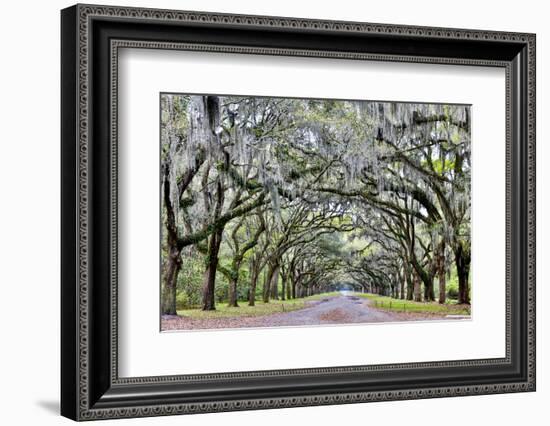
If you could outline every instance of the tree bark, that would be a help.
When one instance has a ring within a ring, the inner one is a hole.
[[[400,271],[399,275],[400,285],[400,294],[399,296],[401,300],[405,299],[405,284],[406,280],[404,270],[404,268],[403,267]]]
[[[232,276],[232,277],[229,284],[228,291],[228,306],[231,307],[238,307],[237,295],[238,275],[236,276]]]
[[[445,258],[445,243],[446,242],[442,241],[439,248],[438,261],[438,271],[439,293],[439,304],[446,304],[446,281]]]
[[[282,273],[281,276],[281,300],[285,300],[286,299],[287,283],[286,274]]]
[[[228,307],[238,307],[238,296],[237,292],[239,276],[239,272],[244,255],[237,253],[233,258],[231,266],[230,277],[228,289]]]
[[[239,275],[239,271],[242,260],[239,255],[235,255],[232,262],[231,269],[229,284],[228,289],[228,307],[238,307],[237,296],[237,290]]]
[[[288,270],[286,274],[286,279],[285,277],[286,285],[286,296],[287,300],[290,300],[292,297],[292,280],[291,275],[292,277],[292,271]]]
[[[434,301],[435,299],[434,286],[434,276],[432,273],[428,273],[428,280],[424,282],[424,301]]]
[[[259,267],[259,262],[256,260],[252,260],[251,263],[250,267],[251,273],[251,278],[249,295],[248,304],[250,306],[255,306],[255,301],[257,284],[259,275],[260,274]]]
[[[433,275],[430,270],[428,273],[413,254],[412,258],[412,262],[414,269],[414,276],[421,280],[424,285],[424,297],[425,301],[432,301],[435,299],[433,287]]]
[[[409,300],[413,300],[414,292],[414,283],[411,274],[411,269],[410,265],[407,260],[408,259],[404,259],[404,273],[407,286],[406,293],[406,299]]]
[[[413,282],[414,292],[413,290],[414,296],[414,301],[419,302],[423,301],[422,300],[421,293],[421,280],[419,275],[415,272],[413,274]]]
[[[209,243],[203,287],[203,293],[202,310],[215,310],[215,284],[216,272],[219,259],[218,256],[222,238],[222,229],[210,235]]]
[[[455,253],[455,261],[456,265],[459,284],[458,299],[458,303],[463,304],[470,304],[469,286],[469,282],[470,257],[470,253],[464,249],[462,243],[459,243],[456,248]]]
[[[276,263],[272,276],[270,287],[270,293],[271,299],[277,300],[279,295],[278,289],[279,275],[280,267],[279,263]]]
[[[270,288],[272,276],[274,271],[274,267],[272,263],[268,263],[268,267],[265,274],[264,273],[263,291],[263,295],[262,293],[264,303],[268,303],[270,298]]]
[[[180,252],[176,247],[171,247],[166,261],[164,279],[164,285],[162,299],[162,314],[167,315],[177,315],[176,306],[176,298],[177,280],[178,274],[181,268],[181,263]]]
[[[177,315],[176,307],[177,281],[178,275],[181,268],[181,250],[177,245],[178,233],[177,235],[176,214],[170,196],[171,191],[170,182],[170,163],[164,163],[164,170],[163,195],[164,204],[166,209],[166,217],[165,228],[167,232],[167,239],[166,237],[168,255],[166,261],[164,273],[164,287],[162,295],[162,313],[166,315]]]
[[[240,247],[239,240],[237,233],[244,221],[244,219],[233,229],[232,237],[235,250],[232,262],[231,269],[231,275],[228,298],[230,307],[238,307],[238,293],[237,289],[238,285],[239,273],[240,268],[245,256],[249,250],[253,249],[257,244],[261,234],[265,231],[266,226],[262,214],[259,214],[260,224],[251,239],[245,243],[243,247]],[[251,262],[251,271],[254,266],[255,262]],[[250,295],[248,295],[248,299],[250,300]],[[255,279],[257,282],[257,274]]]
[[[216,273],[219,259],[218,257],[225,223],[217,223],[222,215],[224,200],[224,186],[222,181],[223,176],[219,174],[216,178],[214,189],[212,194],[215,201],[213,209],[211,205],[211,197],[208,191],[208,186],[204,185],[203,193],[206,210],[211,213],[212,224],[216,224],[212,227],[212,232],[209,238],[206,260],[206,267],[203,285],[203,291],[202,310],[215,310],[215,289]],[[219,99],[217,96],[207,96],[202,99],[206,116],[202,124],[205,129],[205,134],[209,135],[212,144],[218,147],[221,142],[217,130],[220,118]],[[203,177],[203,181],[207,182],[208,178],[208,171]],[[181,246],[181,240],[177,243]]]

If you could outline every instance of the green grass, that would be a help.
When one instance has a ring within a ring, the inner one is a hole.
[[[325,293],[307,297],[287,300],[270,300],[269,304],[257,300],[255,306],[248,306],[248,301],[239,301],[239,307],[228,307],[226,303],[216,303],[216,311],[203,311],[197,308],[193,309],[177,310],[178,315],[196,319],[206,319],[236,317],[248,317],[268,315],[276,313],[295,311],[306,307],[306,302],[311,301],[320,300],[327,297],[339,295],[338,291],[337,292]]]
[[[284,312],[289,312],[305,308],[308,301],[312,301],[321,300],[328,297],[339,296],[341,292],[329,292],[302,298],[286,300],[271,300],[267,304],[257,300],[255,306],[248,306],[248,301],[239,301],[239,307],[228,307],[226,303],[217,303],[215,311],[203,311],[198,308],[179,310],[177,311],[178,315],[195,319],[209,319],[239,317],[250,317],[261,316]],[[348,295],[369,299],[373,307],[380,309],[389,310],[399,312],[408,312],[441,315],[469,315],[471,311],[469,307],[451,302],[446,304],[441,305],[436,302],[418,302],[396,299],[390,297],[377,295],[374,294],[349,292]]]
[[[441,304],[437,302],[417,302],[413,301],[396,299],[389,297],[366,293],[354,293],[353,295],[365,298],[371,301],[373,307],[388,310],[402,312],[407,312],[422,313],[442,315],[470,315],[470,307],[465,305],[459,305],[455,303]]]

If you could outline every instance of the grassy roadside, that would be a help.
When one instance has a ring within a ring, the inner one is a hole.
[[[239,301],[239,307],[228,307],[226,303],[216,303],[216,311],[203,311],[197,308],[192,309],[178,310],[177,314],[188,318],[201,319],[226,318],[231,317],[250,317],[268,315],[277,313],[295,311],[306,307],[306,302],[311,301],[320,300],[324,298],[338,295],[338,292],[324,293],[308,297],[286,300],[270,300],[268,304],[257,300],[255,306],[248,306],[248,302],[244,301]]]
[[[470,307],[465,305],[451,304],[440,304],[437,302],[417,302],[413,301],[396,299],[389,297],[366,293],[353,293],[353,295],[370,300],[373,307],[381,309],[399,312],[404,312],[423,313],[441,315],[470,315]]]

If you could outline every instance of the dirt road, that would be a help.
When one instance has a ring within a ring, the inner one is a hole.
[[[208,329],[254,327],[269,327],[315,325],[386,322],[431,319],[436,318],[386,311],[382,311],[371,307],[366,299],[344,293],[339,295],[325,298],[318,301],[309,301],[307,307],[299,310],[262,316],[242,317],[230,317],[211,319],[195,319],[183,317],[170,317],[162,319],[162,330]]]

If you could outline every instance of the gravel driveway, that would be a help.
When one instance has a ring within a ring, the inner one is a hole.
[[[386,322],[437,319],[442,319],[442,317],[426,316],[394,312],[382,311],[371,307],[366,299],[342,293],[341,295],[328,297],[324,299],[309,302],[306,308],[294,311],[254,317],[230,317],[211,319],[194,319],[183,317],[166,317],[162,319],[162,330],[216,329],[223,328],[264,327],[295,326],[337,324]]]

